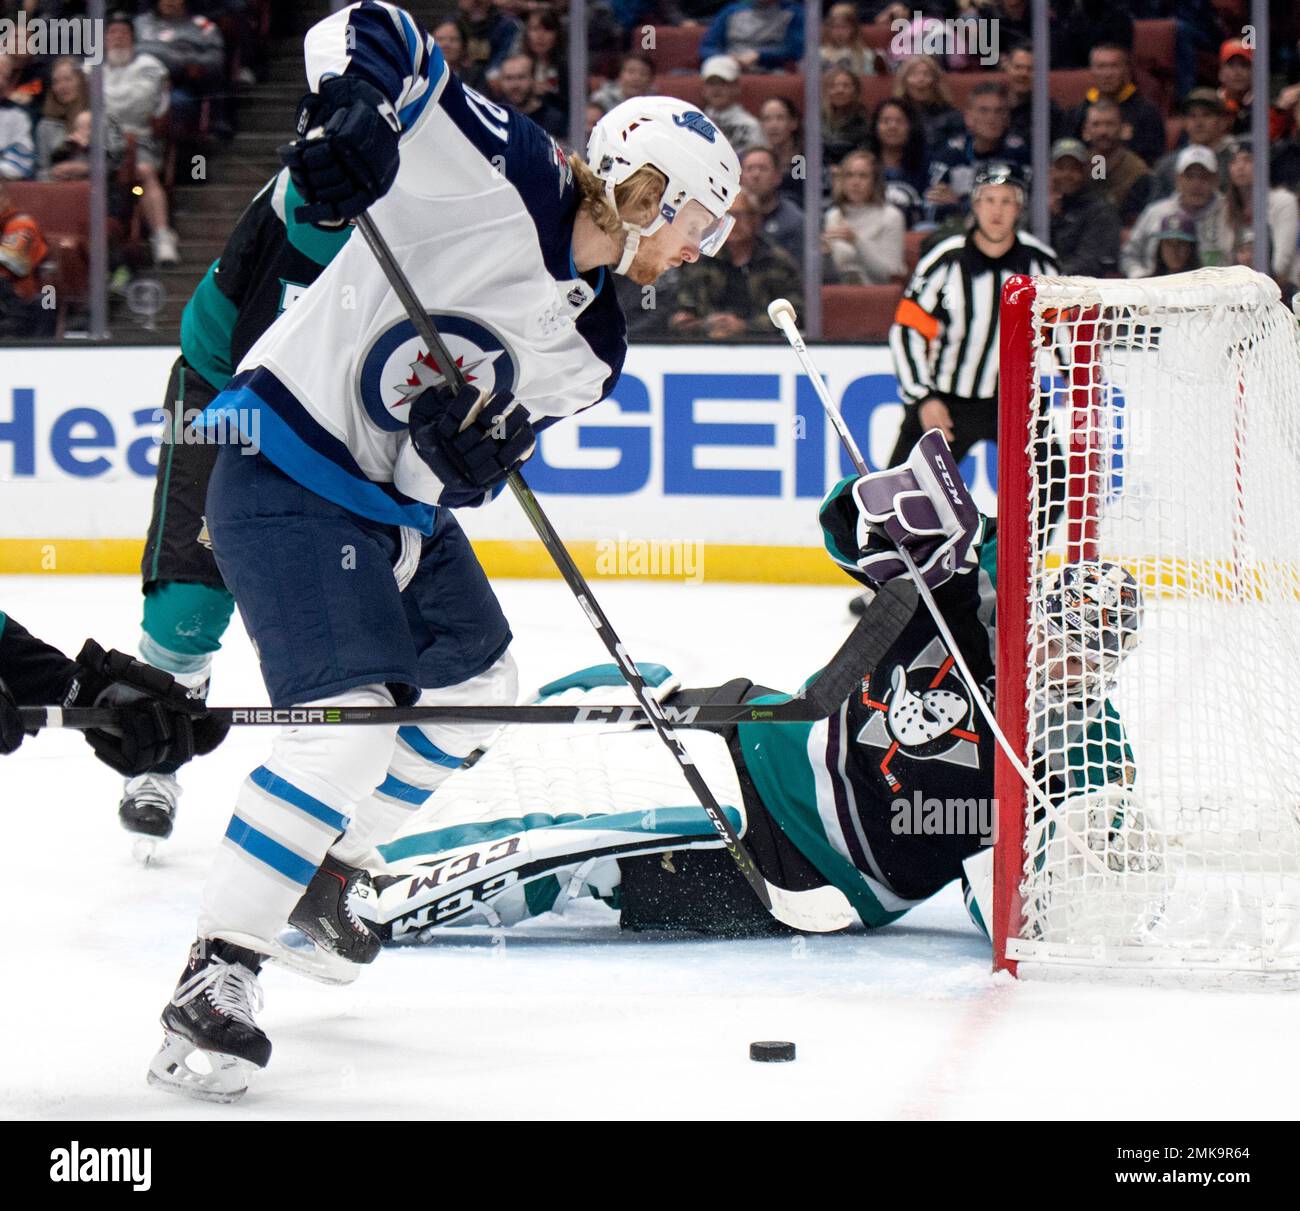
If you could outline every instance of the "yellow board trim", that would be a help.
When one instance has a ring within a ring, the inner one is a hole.
[[[666,583],[737,582],[851,585],[853,581],[833,564],[822,547],[705,544],[700,552],[671,551],[668,543],[662,551],[615,550],[615,544],[588,541],[569,543],[569,550],[582,572],[595,582],[611,579],[632,579]],[[0,539],[0,575],[78,574],[138,575],[143,553],[142,539]],[[554,566],[540,541],[479,540],[473,545],[488,576],[502,578],[559,578]]]

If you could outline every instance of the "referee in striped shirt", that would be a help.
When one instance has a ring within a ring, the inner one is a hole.
[[[1054,251],[1033,237],[1016,229],[1024,208],[1026,189],[1019,170],[1005,163],[987,162],[977,169],[971,196],[971,223],[968,232],[942,240],[921,258],[896,312],[889,341],[905,415],[889,466],[901,464],[922,434],[932,428],[941,429],[958,461],[980,440],[996,441],[998,425],[999,313],[1003,283],[1013,274],[1058,274]],[[1039,440],[1052,440],[1046,415],[1039,424]],[[1064,461],[1051,475],[1053,486],[1063,485]],[[1051,459],[1062,458],[1057,445]]]

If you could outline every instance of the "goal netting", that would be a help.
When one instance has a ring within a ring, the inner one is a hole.
[[[1211,982],[1300,984],[1300,341],[1296,322],[1268,277],[1229,267],[1141,281],[1056,278],[1012,279],[1002,302],[997,703],[1000,724],[1030,771],[1030,788],[1001,754],[997,777],[999,824],[994,903],[996,961],[1023,975],[1128,973]],[[1064,566],[1102,563],[1121,565],[1141,592],[1140,618],[1098,598],[1087,625],[1112,634],[1065,635],[1060,592]],[[1073,640],[1117,656],[1096,666],[1067,659]]]

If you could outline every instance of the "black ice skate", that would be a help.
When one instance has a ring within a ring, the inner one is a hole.
[[[153,860],[158,844],[169,837],[173,828],[177,804],[181,791],[178,781],[172,774],[149,773],[127,780],[119,807],[119,820],[123,827],[137,837],[133,850],[135,857],[146,865]]]
[[[250,1074],[267,1065],[272,1045],[252,1016],[262,1005],[262,992],[256,976],[263,957],[226,941],[200,939],[192,946],[189,960],[177,987],[160,1017],[165,1032],[162,1047],[149,1065],[148,1082],[166,1091],[209,1101],[232,1102],[244,1096]]]
[[[350,983],[359,975],[361,967],[374,961],[380,950],[380,940],[357,914],[357,902],[372,900],[374,892],[369,873],[363,869],[351,866],[328,854],[288,919],[292,929],[281,933],[273,958],[278,962],[319,981],[334,984]]]

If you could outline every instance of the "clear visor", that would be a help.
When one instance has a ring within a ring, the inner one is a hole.
[[[734,225],[734,216],[728,213],[720,217],[714,215],[702,204],[694,200],[689,200],[669,219],[666,213],[662,215],[671,231],[685,243],[698,250],[702,255],[715,256],[724,244]]]

